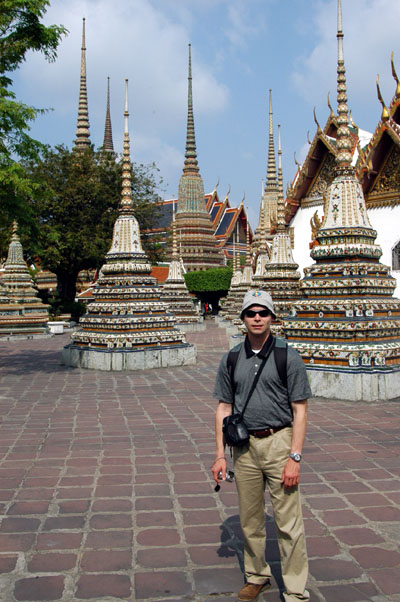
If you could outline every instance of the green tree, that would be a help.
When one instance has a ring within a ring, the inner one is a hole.
[[[26,249],[40,257],[41,266],[55,273],[58,281],[58,295],[63,303],[75,300],[77,274],[82,270],[101,267],[106,253],[110,247],[114,223],[117,217],[121,191],[121,163],[115,161],[113,157],[91,148],[83,151],[69,150],[63,146],[59,146],[52,150],[48,150],[42,160],[29,164],[29,176],[37,187],[35,195],[30,198],[29,205],[39,227],[21,239]],[[141,229],[153,225],[158,207],[154,203],[160,199],[155,192],[157,184],[151,168],[142,165],[132,167],[132,185],[135,210]],[[142,237],[144,247],[153,258],[157,256],[154,240],[148,241]]]
[[[56,51],[62,37],[67,31],[64,27],[55,25],[44,26],[41,21],[49,5],[49,0],[1,0],[0,13],[0,231],[1,239],[8,238],[10,226],[13,219],[17,219],[21,224],[32,222],[32,215],[26,204],[27,195],[34,194],[35,188],[19,160],[32,160],[38,157],[43,145],[29,136],[30,124],[42,110],[27,105],[17,99],[12,89],[12,75],[25,60],[28,52],[32,51],[41,52],[48,61],[55,61]],[[3,245],[0,252],[3,256],[5,250]]]
[[[202,302],[212,304],[213,314],[217,313],[220,298],[226,295],[229,289],[232,276],[232,269],[229,267],[224,267],[220,268],[213,268],[202,271],[187,272],[184,276],[187,287],[190,292],[195,294]]]

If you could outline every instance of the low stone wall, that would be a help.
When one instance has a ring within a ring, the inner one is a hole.
[[[326,370],[307,367],[307,372],[313,396],[334,399],[353,401],[384,401],[394,399],[400,397],[400,370],[375,371],[367,372],[360,371],[350,372],[343,370]]]
[[[195,364],[197,360],[197,348],[193,345],[185,344],[180,346],[134,350],[107,350],[85,349],[72,345],[68,345],[62,350],[61,363],[68,366],[89,369],[108,371],[129,371],[165,367],[189,365]]]

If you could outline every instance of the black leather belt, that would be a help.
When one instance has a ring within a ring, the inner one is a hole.
[[[287,424],[279,427],[271,428],[267,428],[260,430],[248,430],[249,434],[256,437],[257,438],[263,438],[268,437],[281,430],[287,428],[292,425]]]

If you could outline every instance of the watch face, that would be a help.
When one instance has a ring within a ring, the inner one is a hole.
[[[301,454],[297,453],[292,453],[294,454],[290,454],[290,456],[294,461],[299,462],[301,461]]]

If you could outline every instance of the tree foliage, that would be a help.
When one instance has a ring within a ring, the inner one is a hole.
[[[24,247],[40,257],[41,266],[55,273],[58,281],[58,293],[62,302],[71,301],[75,298],[77,275],[82,270],[101,267],[106,253],[110,247],[114,223],[117,216],[121,192],[121,163],[115,161],[113,157],[90,148],[84,151],[70,149],[60,146],[48,151],[40,162],[31,162],[28,167],[29,175],[36,186],[36,194],[29,199],[29,206],[39,227],[30,231],[29,236],[25,233]],[[154,223],[157,208],[154,202],[160,200],[155,191],[157,185],[152,170],[142,165],[134,165],[132,173],[132,184],[135,212],[141,229]],[[151,240],[148,254],[154,256],[156,252],[154,240]],[[146,242],[144,238],[143,245],[146,251]]]
[[[185,281],[189,292],[194,293],[203,303],[207,303],[211,305],[213,314],[218,313],[219,301],[221,297],[226,296],[229,289],[232,276],[232,269],[229,267],[222,267],[220,268],[213,268],[203,271],[199,271],[189,272],[184,275]]]
[[[219,268],[213,268],[202,271],[187,272],[184,276],[189,292],[193,293],[206,292],[223,292],[229,290],[231,278],[232,278],[232,269],[228,267],[223,267]]]
[[[33,219],[25,203],[26,195],[35,193],[35,189],[19,159],[32,160],[38,157],[43,145],[29,136],[30,124],[42,110],[27,105],[17,99],[11,88],[13,83],[11,76],[25,60],[29,51],[41,52],[48,61],[55,61],[57,48],[62,36],[67,32],[64,27],[55,25],[44,26],[41,21],[49,5],[49,0],[1,0],[0,15],[0,234],[4,234],[13,219],[26,224]]]

